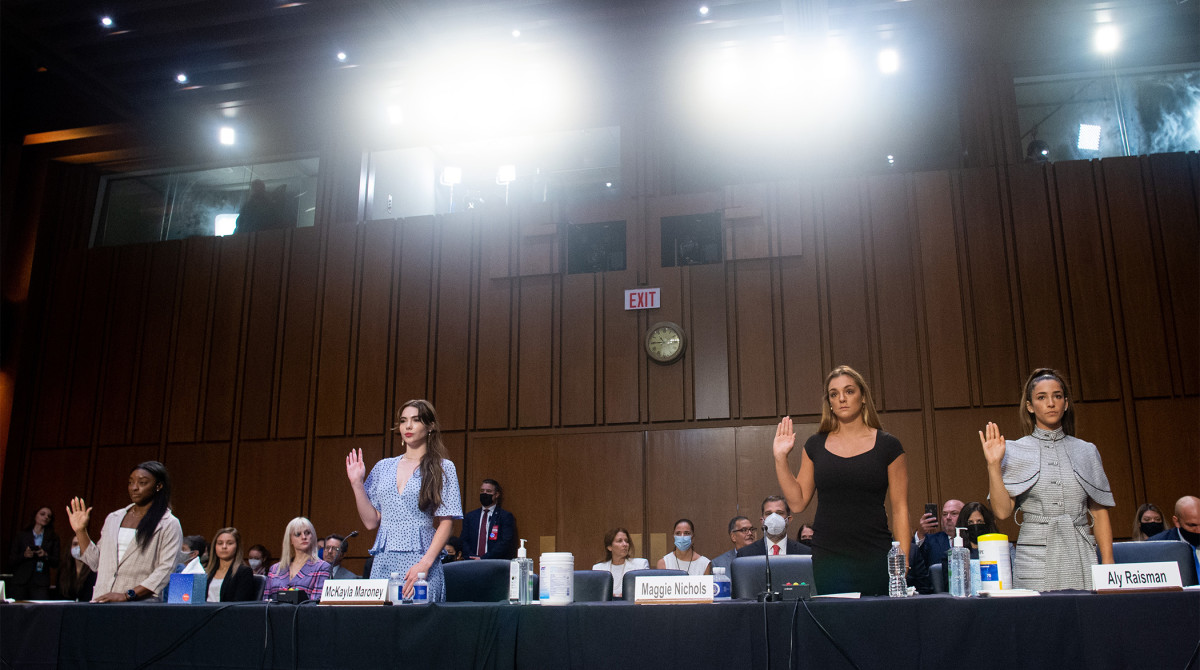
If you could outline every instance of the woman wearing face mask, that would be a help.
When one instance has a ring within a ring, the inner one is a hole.
[[[207,548],[207,543],[202,535],[184,536],[183,542],[177,556],[176,572],[184,574],[205,574],[205,569],[202,558]]]
[[[272,563],[272,557],[268,549],[262,543],[251,546],[247,553],[247,562],[254,575],[259,575],[266,576]]]
[[[170,511],[171,482],[166,467],[156,461],[147,461],[136,466],[129,475],[128,488],[131,504],[108,515],[104,522],[98,543],[94,543],[88,535],[91,509],[80,497],[73,498],[67,510],[81,550],[81,560],[98,573],[93,602],[119,602],[143,600],[160,600],[163,589],[167,586],[182,540],[180,524]]]
[[[44,600],[50,598],[50,569],[58,566],[61,547],[53,525],[53,511],[48,507],[41,507],[36,511],[33,521],[14,536],[9,557],[9,565],[12,575],[6,582],[9,597],[19,600]]]
[[[244,563],[240,534],[236,528],[228,527],[217,531],[212,543],[212,551],[214,558],[210,559],[207,573],[208,589],[207,598],[208,602],[221,602],[250,601],[254,599],[256,589],[252,570]]]
[[[330,568],[328,563],[316,557],[316,532],[312,522],[304,517],[296,517],[289,522],[285,530],[281,552],[281,560],[273,565],[268,574],[262,600],[271,601],[277,593],[289,590],[303,590],[310,600],[319,600],[325,580],[329,578]]]
[[[817,432],[805,442],[798,474],[793,475],[787,458],[795,444],[795,434],[790,416],[780,421],[772,447],[777,479],[791,509],[796,515],[804,511],[820,489],[820,500],[814,521],[823,531],[811,540],[815,586],[821,594],[857,592],[867,595],[888,594],[888,555],[893,537],[899,542],[901,551],[908,557],[912,535],[908,519],[908,480],[906,460],[900,440],[882,430],[868,385],[858,372],[847,366],[837,367],[826,376],[823,390],[822,418]],[[890,532],[884,500],[890,502],[892,525]]]
[[[81,554],[77,538],[72,536],[71,545],[59,572],[58,581],[58,594],[61,599],[78,602],[91,602],[96,581],[96,574],[87,564],[80,560]]]
[[[1005,519],[1020,509],[1022,518],[1013,567],[1014,586],[1041,591],[1064,589],[1092,589],[1091,566],[1096,564],[1098,547],[1102,563],[1113,564],[1112,532],[1108,508],[1116,505],[1096,446],[1075,437],[1074,410],[1066,381],[1055,370],[1043,368],[1035,370],[1025,382],[1020,403],[1021,423],[1030,434],[1016,441],[1006,441],[995,423],[989,422],[979,435],[987,466],[990,496],[997,518]]]
[[[674,541],[675,549],[657,561],[657,569],[669,569],[682,570],[691,575],[698,575],[711,574],[711,563],[709,559],[698,554],[693,545],[694,525],[689,519],[681,519],[674,524]]]
[[[450,536],[453,520],[462,517],[462,506],[455,465],[449,460],[433,406],[427,400],[409,400],[397,410],[394,432],[400,435],[406,451],[400,456],[379,460],[367,475],[361,450],[350,452],[346,459],[346,469],[361,520],[368,530],[378,528],[375,544],[369,553],[373,556],[371,579],[386,579],[394,571],[404,577],[403,598],[412,597],[419,573],[425,573],[428,584],[428,598],[431,603],[445,601],[444,575],[440,558]]]
[[[604,540],[606,551],[605,561],[595,564],[592,569],[600,571],[608,571],[613,577],[613,598],[622,598],[622,584],[625,572],[634,570],[649,569],[649,562],[643,558],[632,558],[633,546],[630,533],[624,528],[619,528],[608,531]]]
[[[1157,506],[1151,503],[1144,503],[1139,507],[1135,516],[1131,541],[1143,541],[1166,530],[1164,521],[1165,517]]]

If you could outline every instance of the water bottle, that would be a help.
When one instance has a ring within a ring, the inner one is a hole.
[[[888,554],[889,586],[889,597],[907,597],[907,588],[905,576],[905,557],[900,548],[900,543],[894,540]]]
[[[959,532],[966,529],[956,527],[956,534],[954,538],[952,548],[948,550],[946,565],[948,577],[950,595],[956,597],[969,597],[970,593],[970,551],[964,547],[963,540]]]
[[[713,567],[713,581],[715,591],[713,601],[731,601],[731,580],[726,574],[726,569],[723,567]]]
[[[415,582],[412,603],[416,605],[423,605],[429,603],[428,592],[428,583],[426,580],[426,573],[419,571],[417,581]]]
[[[402,604],[402,594],[403,582],[399,572],[391,572],[388,580],[387,593],[387,602],[394,604]]]

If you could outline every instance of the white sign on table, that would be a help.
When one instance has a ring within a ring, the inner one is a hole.
[[[672,575],[670,576],[639,576],[635,578],[635,603],[712,603],[715,592],[713,577],[709,575]]]
[[[1150,589],[1161,590],[1183,590],[1178,564],[1174,562],[1146,562],[1144,563],[1102,564],[1092,566],[1093,589],[1100,592],[1133,591]]]
[[[322,589],[320,605],[381,605],[387,601],[388,579],[327,579]]]

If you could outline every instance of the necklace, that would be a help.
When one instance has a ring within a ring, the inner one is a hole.
[[[688,562],[686,567],[682,568],[686,573],[690,574],[690,567],[695,560],[696,560],[696,556],[693,550],[689,549],[689,553],[692,555],[692,559]],[[675,558],[676,558],[677,565],[682,565],[682,560],[676,554]]]

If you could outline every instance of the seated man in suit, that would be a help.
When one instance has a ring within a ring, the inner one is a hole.
[[[324,560],[330,565],[330,579],[358,579],[359,576],[341,565],[342,560],[348,552],[349,546],[349,541],[339,534],[332,534],[325,538]]]
[[[1200,498],[1193,496],[1184,496],[1176,502],[1172,520],[1174,527],[1148,538],[1149,541],[1180,540],[1191,545],[1196,562],[1198,574],[1200,574]]]
[[[498,482],[492,479],[484,479],[481,484],[479,497],[482,507],[467,513],[463,519],[461,540],[464,559],[503,559],[508,560],[516,557],[516,526],[515,517],[501,507],[502,488]]]
[[[735,516],[729,523],[729,535],[733,548],[712,560],[712,566],[725,568],[729,575],[731,564],[736,555],[738,550],[754,542],[755,538],[754,526],[746,516]]]
[[[737,552],[737,557],[767,555],[774,556],[811,554],[811,548],[787,537],[787,525],[791,519],[790,507],[784,497],[779,495],[772,495],[764,499],[761,505],[762,522],[767,532],[762,540],[741,548]]]
[[[908,581],[921,593],[925,594],[934,592],[931,571],[932,566],[940,564],[945,571],[946,556],[957,526],[965,526],[965,518],[963,524],[958,523],[960,513],[964,506],[962,501],[952,499],[945,502],[941,509],[940,517],[926,513],[919,521],[910,552],[910,567]]]

